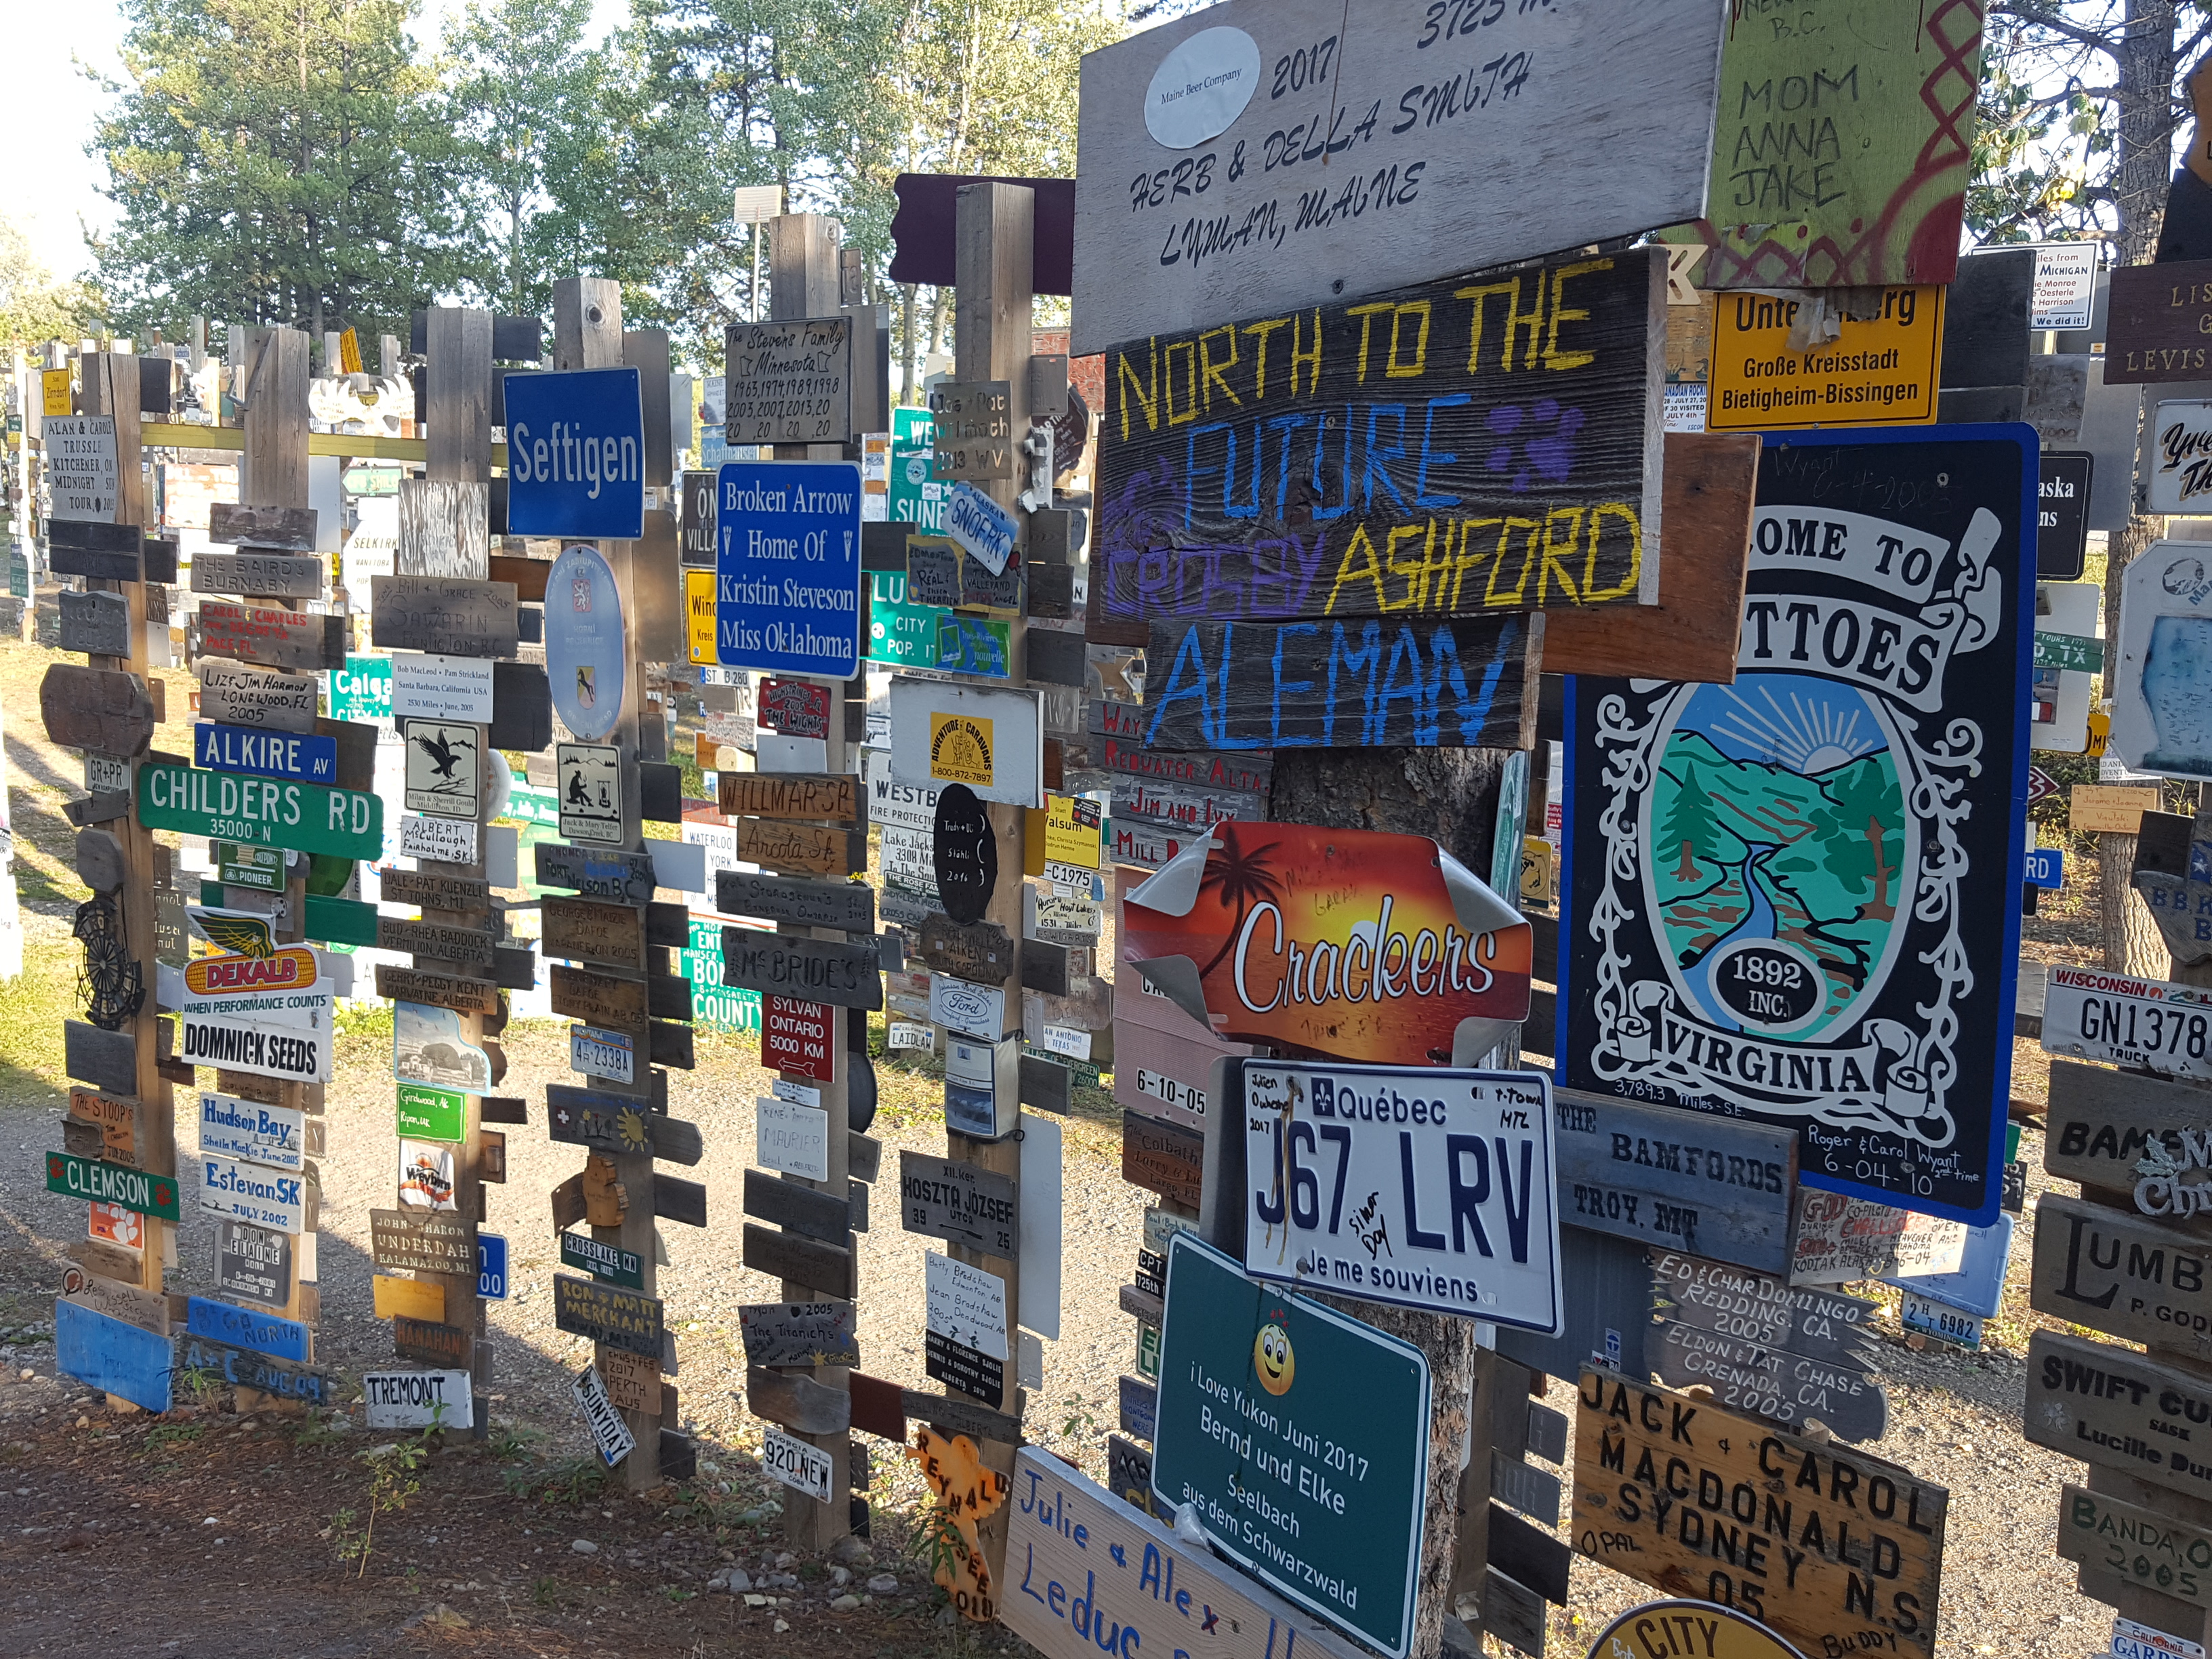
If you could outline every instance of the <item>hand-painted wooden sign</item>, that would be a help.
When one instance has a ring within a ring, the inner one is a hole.
[[[313,1406],[331,1407],[337,1403],[343,1383],[335,1374],[298,1363],[275,1358],[204,1337],[188,1335],[179,1344],[179,1364],[181,1370],[206,1372],[222,1382]]]
[[[171,830],[251,846],[270,846],[345,858],[380,858],[383,850],[383,802],[374,793],[293,781],[275,781],[151,762],[138,769],[137,799],[139,821],[149,828]]]
[[[980,922],[995,890],[999,872],[997,837],[987,808],[967,785],[951,782],[939,792],[932,832],[932,871],[939,899],[952,922],[966,925]]]
[[[1504,1024],[1526,1018],[1532,945],[1528,925],[1507,904],[1428,838],[1297,826],[1224,824],[1146,882],[1123,906],[1124,958],[1195,1018],[1211,1017],[1223,1036],[1246,1042],[1284,1042],[1347,1060],[1404,1064],[1451,1064],[1465,1025],[1474,1059],[1503,1036]]]
[[[2107,1192],[2130,1191],[2139,1213],[2178,1222],[2212,1212],[2212,1097],[2200,1087],[2054,1059],[2051,1064],[2049,1127],[2045,1139],[2045,1170],[2051,1175]]]
[[[217,545],[241,545],[300,553],[313,553],[318,538],[319,513],[312,507],[255,506],[217,502],[209,506],[209,542]]]
[[[403,477],[398,481],[396,563],[398,573],[406,576],[480,580],[489,575],[489,486],[484,481]]]
[[[596,1026],[642,1033],[649,1016],[644,981],[629,980],[557,963],[549,969],[551,1007],[555,1013],[583,1020]]]
[[[781,937],[750,929],[729,927],[723,929],[724,983],[732,987],[825,1003],[836,1006],[874,1010],[883,1006],[880,953],[873,941],[851,945]]]
[[[541,842],[534,848],[536,880],[542,885],[573,890],[586,897],[608,900],[641,907],[651,902],[655,885],[653,860],[650,854],[588,850],[551,842]]]
[[[270,667],[304,671],[338,669],[344,664],[347,623],[343,616],[301,614],[269,608],[204,602],[198,608],[204,649],[210,653],[231,657]]]
[[[422,652],[480,659],[514,657],[519,647],[519,611],[514,583],[395,574],[374,578],[372,629],[379,649]]]
[[[618,1349],[602,1349],[598,1361],[609,1398],[618,1410],[650,1411],[673,1422],[678,1413],[663,1409],[665,1387],[659,1361]]]
[[[1811,1358],[1687,1323],[1662,1320],[1646,1343],[1659,1379],[1672,1388],[1711,1387],[1716,1404],[1788,1425],[1823,1424],[1842,1439],[1856,1442],[1878,1438],[1887,1430],[1888,1401],[1880,1385],[1859,1366],[1843,1361]]]
[[[1462,277],[1295,315],[1146,339],[1110,351],[1094,572],[1104,618],[1280,622],[1298,617],[1437,617],[1652,600],[1657,593],[1661,365],[1656,346],[1666,314],[1663,252],[1643,249]]]
[[[137,1106],[134,1099],[119,1097],[83,1089],[71,1089],[69,1102],[69,1118],[95,1130],[100,1144],[100,1158],[137,1168]]]
[[[1851,1632],[1880,1626],[1899,1650],[1933,1655],[1948,1492],[1887,1462],[1802,1438],[1759,1419],[1587,1368],[1582,1373],[1575,1437],[1573,1539],[1578,1553],[1662,1590],[1726,1589],[1735,1604],[1811,1652],[1856,1641]],[[1709,1510],[1680,1492],[1715,1488],[1741,1493],[1744,1516]],[[1747,1552],[1732,1564],[1712,1554],[1715,1524],[1722,1539]],[[1765,1570],[1742,1567],[1745,1559],[1770,1563]]]
[[[1013,969],[1013,944],[1003,928],[994,923],[980,922],[963,927],[941,916],[933,916],[922,924],[920,947],[921,957],[932,970],[982,983],[1003,985]]]
[[[228,725],[307,733],[316,731],[319,685],[313,678],[262,672],[233,661],[203,656],[196,665],[200,687],[200,714],[208,720]]]
[[[864,884],[842,881],[811,881],[746,872],[717,871],[714,902],[722,914],[866,933],[874,931],[873,891]]]
[[[1863,1360],[1874,1338],[1876,1303],[1818,1287],[1791,1286],[1780,1278],[1738,1267],[1655,1249],[1650,1253],[1656,1295],[1672,1321],[1812,1358],[1855,1362]]]
[[[244,1308],[194,1295],[187,1299],[187,1328],[193,1336],[206,1338],[283,1359],[304,1361],[309,1358],[309,1328],[305,1323],[263,1311]]]
[[[586,1279],[556,1273],[554,1279],[556,1328],[605,1345],[655,1358],[662,1354],[665,1333],[660,1300]]]
[[[1570,1224],[1777,1273],[1789,1272],[1796,1137],[1784,1130],[1562,1089],[1553,1096],[1562,1218]]]
[[[2122,1339],[2174,1350],[2197,1360],[2212,1358],[2212,1242],[2099,1205],[2048,1194],[2038,1201],[2030,1306],[2063,1321]]]
[[[965,1245],[994,1256],[1012,1260],[1018,1250],[1019,1223],[1014,1179],[961,1161],[933,1158],[909,1150],[901,1152],[901,1218],[904,1230]]]
[[[801,1304],[754,1304],[739,1308],[740,1332],[749,1364],[755,1367],[830,1365],[858,1366],[861,1363],[854,1332],[854,1307],[850,1302],[829,1301]]]
[[[719,775],[720,810],[725,813],[783,820],[811,820],[850,825],[860,822],[860,779],[851,775],[817,775],[726,771]]]
[[[500,1011],[499,987],[492,981],[402,968],[388,963],[377,963],[375,969],[376,995],[383,999],[416,1002],[465,1012],[495,1015]]]
[[[62,1152],[46,1153],[46,1190],[76,1199],[118,1206],[131,1212],[174,1222],[180,1218],[178,1183],[173,1177],[122,1167],[102,1160],[87,1158]]]
[[[805,823],[789,823],[738,817],[732,824],[735,856],[744,861],[763,865],[777,872],[822,875],[854,874],[865,871],[866,861],[866,831]]]
[[[378,870],[381,898],[391,902],[430,909],[483,912],[490,908],[490,884],[483,879],[388,866]]]
[[[1474,1318],[1553,1335],[1560,1329],[1559,1185],[1551,1174],[1554,1133],[1547,1079],[1542,1073],[1358,1066],[1333,1062],[1248,1060],[1232,1066],[1232,1097],[1245,1147],[1244,1272],[1260,1279],[1328,1287],[1366,1300]]]
[[[644,912],[634,907],[583,899],[547,898],[542,904],[541,954],[642,971],[646,965],[647,939]]]
[[[316,599],[322,597],[327,577],[327,561],[320,557],[259,552],[229,555],[203,552],[191,563],[191,588],[194,592],[258,598]]]
[[[151,1412],[162,1413],[170,1409],[174,1363],[170,1339],[64,1297],[56,1303],[54,1315],[55,1367],[59,1373]]]
[[[726,409],[727,441],[732,444],[842,443],[852,438],[851,380],[853,375],[851,325],[848,316],[730,324],[726,334]]]
[[[2201,1607],[2212,1608],[2212,1533],[2171,1516],[2068,1483],[2063,1488],[2057,1529],[2057,1554],[2142,1590],[2150,1590]]]
[[[2212,1462],[2197,1455],[2194,1438],[2184,1439],[2175,1430],[2212,1419],[2212,1385],[2200,1374],[2156,1363],[2129,1349],[2091,1342],[2045,1329],[2033,1333],[2028,1356],[2023,1432],[2028,1440],[2072,1457],[2199,1498],[2212,1491]]]
[[[1956,750],[1929,723],[1974,732],[1977,776],[2008,779],[2017,799],[2028,758],[2014,717],[2024,701],[2033,592],[2015,555],[2034,513],[2035,465],[2014,428],[1953,426],[1869,442],[1823,433],[1770,438],[1764,447],[1736,681],[1731,685],[1576,678],[1570,691],[1568,796],[1601,803],[1573,816],[1561,889],[1574,913],[1561,923],[1571,945],[1559,1047],[1568,1085],[1602,1095],[1626,1080],[1662,1105],[1693,1103],[1797,1132],[1801,1177],[1809,1183],[1979,1223],[1998,1207],[2003,1120],[2021,855],[2016,818],[1984,805],[1956,811],[1911,781],[1956,768]],[[1944,848],[1938,906],[1909,885],[1933,848]],[[1936,963],[1962,963],[1984,998]]]
[[[156,723],[151,697],[143,681],[130,673],[63,663],[51,664],[41,681],[40,696],[43,722],[49,738],[58,744],[126,759],[145,753]]]
[[[125,657],[131,653],[128,603],[119,594],[99,592],[76,592],[65,590],[58,594],[60,648],[66,651]]]
[[[2205,338],[2212,323],[2212,261],[2199,260],[2116,268],[2112,271],[2104,368],[2105,383],[2111,386],[2202,380],[2212,373],[2212,345]]]
[[[498,936],[489,932],[443,923],[413,921],[400,917],[380,916],[377,942],[379,948],[480,969],[491,968]]]
[[[2047,978],[2041,1045],[2048,1052],[2147,1068],[2166,1076],[2212,1081],[2212,990],[2167,981],[2148,981],[2096,969],[2052,964]]]
[[[401,1314],[392,1317],[394,1354],[398,1357],[441,1367],[465,1368],[471,1363],[476,1339],[472,1332],[453,1326]]]
[[[1212,1067],[1218,1059],[1249,1054],[1248,1045],[1224,1043],[1211,1037],[1178,1012],[1172,1016],[1183,1028],[1172,1031],[1118,1017],[1119,1006],[1134,1001],[1134,994],[1124,990],[1120,995],[1113,1031],[1114,1095],[1117,1103],[1140,1114],[1164,1118],[1192,1129],[1203,1129],[1209,1109]]]
[[[100,1276],[75,1265],[64,1270],[58,1298],[127,1323],[165,1339],[171,1331],[170,1304],[163,1292],[147,1290],[137,1285]]]
[[[374,1265],[382,1269],[435,1274],[459,1274],[474,1271],[477,1259],[476,1225],[454,1215],[406,1210],[372,1209],[369,1212]]]
[[[704,1151],[697,1126],[647,1109],[645,1103],[565,1085],[548,1085],[548,1134],[555,1140],[629,1153],[641,1153],[688,1165],[698,1164]]]
[[[1594,31],[1580,12],[1481,8],[1430,14],[1413,3],[1366,13],[1243,0],[1164,24],[1089,57],[1081,80],[1071,351],[1087,355],[1157,331],[1185,331],[1256,312],[1276,315],[1277,338],[1231,334],[1193,348],[1176,370],[1193,406],[1202,379],[1273,344],[1275,374],[1291,369],[1291,315],[1344,295],[1429,282],[1543,248],[1570,248],[1692,218],[1705,210],[1722,22],[1702,7],[1668,6],[1633,23]],[[1661,89],[1632,118],[1599,88],[1647,80]],[[1510,202],[1516,222],[1509,230],[1474,204]],[[1600,149],[1561,143],[1562,122]]]
[[[199,1134],[201,1150],[280,1169],[300,1170],[305,1169],[307,1141],[305,1113],[295,1108],[248,1102],[216,1092],[203,1091],[200,1099]]]
[[[742,1265],[772,1278],[789,1279],[830,1297],[850,1299],[854,1285],[854,1264],[852,1250],[749,1223],[741,1230]]]
[[[294,1254],[290,1239],[286,1234],[231,1218],[217,1220],[215,1233],[216,1288],[225,1296],[280,1310],[290,1305],[294,1284]]]
[[[1123,1114],[1121,1174],[1125,1181],[1194,1210],[1201,1202],[1205,1138],[1195,1130],[1126,1109]]]

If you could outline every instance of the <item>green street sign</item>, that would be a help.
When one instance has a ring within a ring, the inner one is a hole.
[[[1231,1258],[1183,1231],[1170,1241],[1152,1492],[1168,1504],[1189,1504],[1210,1539],[1246,1570],[1296,1602],[1395,1659],[1409,1651],[1423,1526],[1431,1407],[1430,1367],[1420,1350],[1315,1302],[1248,1278]]]
[[[565,1231],[559,1235],[560,1259],[563,1266],[583,1271],[599,1281],[634,1289],[642,1290],[641,1258],[636,1254],[586,1236]]]
[[[140,1213],[174,1222],[180,1219],[178,1184],[174,1177],[153,1174],[63,1152],[50,1152],[46,1155],[47,1191],[87,1200],[113,1204]]]
[[[137,800],[139,821],[148,828],[174,830],[251,847],[274,847],[354,858],[379,859],[383,854],[383,802],[373,793],[295,781],[264,779],[150,762],[139,767]]]
[[[306,900],[305,934],[308,939],[333,945],[375,946],[378,936],[378,907],[358,901],[319,896],[310,890]]]
[[[464,1139],[467,1097],[464,1093],[421,1085],[402,1084],[398,1086],[397,1126],[399,1134],[410,1138],[456,1142]]]
[[[1155,1327],[1139,1324],[1138,1333],[1137,1369],[1139,1375],[1146,1380],[1157,1382],[1159,1376],[1159,1332]]]
[[[390,658],[348,655],[343,667],[328,671],[328,703],[334,719],[391,721],[393,718],[393,671]]]
[[[942,533],[944,514],[951,484],[932,478],[935,421],[927,410],[901,407],[893,410],[893,428],[886,517],[894,521],[908,523],[928,533]]]
[[[2038,668],[2102,673],[2105,656],[2103,641],[2098,638],[2038,631],[2033,636],[2033,665]]]
[[[245,847],[228,842],[216,842],[212,845],[216,854],[219,882],[227,886],[236,886],[280,893],[286,886],[286,860],[282,848],[270,847]]]

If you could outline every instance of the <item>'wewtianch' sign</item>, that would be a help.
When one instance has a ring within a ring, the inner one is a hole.
[[[1770,437],[1760,459],[1753,542],[1734,685],[1575,678],[1568,694],[1568,793],[1577,801],[1560,890],[1571,896],[1559,1047],[1565,1085],[1792,1127],[1804,1183],[1979,1224],[1999,1208],[2022,857],[2016,805],[2026,792],[2025,708],[2034,594],[2022,562],[2036,518],[2037,458],[2015,426],[1954,425],[1909,434],[1828,432]]]
[[[1666,315],[1665,252],[1655,247],[1460,277],[1342,304],[1122,344],[1108,354],[1108,404],[1102,429],[1096,582],[1105,617],[1282,620],[1304,617],[1447,616],[1655,599],[1662,362],[1651,343]]]

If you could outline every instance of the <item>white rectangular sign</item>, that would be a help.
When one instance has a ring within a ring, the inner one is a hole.
[[[369,1371],[362,1376],[366,1425],[372,1429],[437,1428],[465,1429],[473,1426],[471,1374],[459,1370]]]
[[[757,1103],[757,1162],[770,1169],[817,1181],[828,1180],[828,1112],[769,1097],[758,1097]]]
[[[1251,1060],[1243,1067],[1247,1206],[1245,1269],[1260,1278],[1556,1335],[1562,1316],[1550,1079],[1543,1073]]]
[[[2156,402],[2146,432],[2148,501],[2153,513],[2199,517],[2212,512],[2212,401],[2180,400]]]
[[[952,1030],[994,1040],[1004,1033],[1006,1018],[1006,994],[1004,987],[986,986],[933,972],[929,977],[929,1016],[932,1021]]]
[[[46,416],[42,427],[51,497],[50,515],[57,520],[114,523],[118,503],[118,444],[114,416]]]
[[[827,1453],[771,1425],[765,1429],[761,1462],[763,1471],[780,1483],[825,1504],[830,1500],[833,1462]]]
[[[410,815],[401,817],[400,855],[422,860],[474,865],[478,860],[479,827],[473,820]]]
[[[1008,1335],[1005,1281],[988,1272],[943,1254],[925,1254],[926,1327],[928,1330],[1003,1362],[1008,1356]]]
[[[293,1081],[327,1082],[331,1075],[334,1048],[331,1030],[279,1025],[210,1015],[183,1013],[179,1019],[178,1056],[195,1065],[241,1070]]]
[[[305,1114],[296,1109],[249,1102],[210,1091],[201,1094],[199,1141],[202,1152],[285,1170],[300,1170],[305,1166]]]
[[[493,719],[494,665],[490,660],[430,653],[396,653],[390,657],[392,667],[392,716],[396,720],[416,717],[487,724]]]
[[[605,1463],[611,1468],[621,1463],[635,1447],[635,1437],[611,1402],[595,1369],[588,1365],[573,1380],[572,1391]]]
[[[196,1161],[200,1174],[199,1206],[207,1212],[297,1237],[306,1231],[309,1200],[307,1173],[283,1173],[223,1157],[203,1153]]]
[[[899,782],[936,788],[957,782],[967,786],[979,799],[1035,808],[1043,806],[1042,726],[1038,696],[1031,690],[974,686],[897,676],[890,682],[891,774]]]
[[[2092,312],[2100,247],[2094,241],[2037,245],[2029,327],[2033,330],[2084,330],[2092,326]]]
[[[2040,1044],[2048,1052],[2149,1069],[2167,1075],[2212,1082],[2212,990],[2171,982],[2141,980],[2099,969],[2054,965],[2049,969]]]
[[[296,945],[282,947],[274,957],[255,958],[237,955],[198,957],[176,975],[173,1012],[228,1019],[251,1019],[265,1025],[315,1030],[328,1029],[335,996],[340,993],[335,957],[314,947]],[[304,969],[308,961],[313,963],[312,974]]]
[[[903,782],[893,775],[889,751],[878,748],[864,750],[863,765],[869,793],[868,820],[872,823],[929,836],[933,830],[938,787]]]
[[[1800,1188],[1790,1281],[1793,1285],[1836,1284],[1876,1277],[1917,1278],[1956,1272],[1963,1261],[1968,1231],[1965,1224],[1832,1192]]]
[[[2135,770],[2180,778],[2212,778],[2212,550],[2201,543],[2166,540],[2154,543],[2129,563],[2123,576],[2120,612],[2117,630],[2118,663],[2108,636],[2104,689],[2112,702],[2107,753]]]

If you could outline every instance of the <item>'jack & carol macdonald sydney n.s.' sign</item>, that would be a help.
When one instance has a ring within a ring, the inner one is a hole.
[[[1149,984],[1229,1040],[1285,1044],[1345,1060],[1419,1065],[1472,1064],[1528,1015],[1532,931],[1515,909],[1428,837],[1228,820],[1185,848],[1127,899],[1122,926],[1124,957]]]
[[[1570,826],[1561,939],[1570,941],[1557,1052],[1567,1086],[1752,1119],[1796,1130],[1805,1183],[1979,1224],[1999,1208],[2021,892],[2038,470],[2029,428],[1954,425],[1913,434],[1827,432],[1770,438],[1763,456],[1735,684],[1581,679],[1568,682]]]

